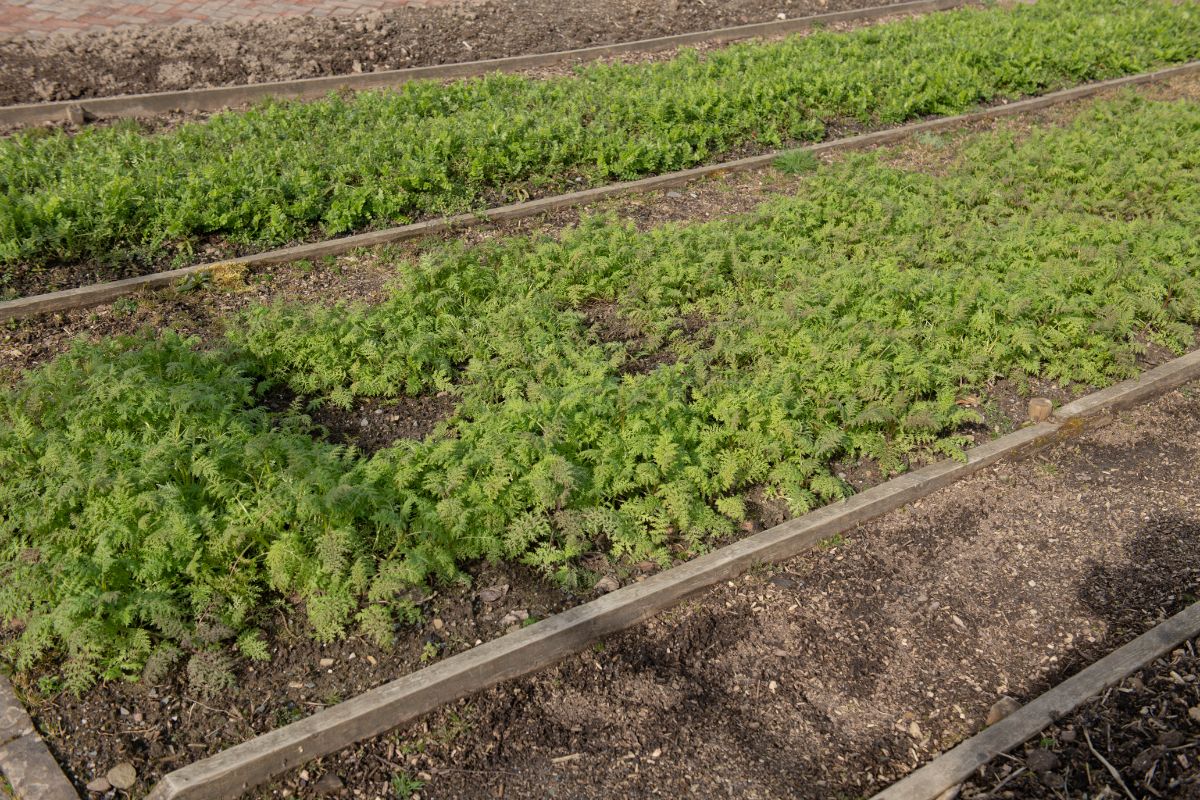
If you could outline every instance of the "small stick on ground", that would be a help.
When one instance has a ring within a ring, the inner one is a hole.
[[[1137,800],[1125,783],[1119,771],[1107,760],[1101,754],[1093,745],[1087,730],[1085,729],[1084,734],[1089,750],[1103,765],[1118,783],[1130,800]]]

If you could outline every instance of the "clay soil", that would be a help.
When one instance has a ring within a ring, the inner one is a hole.
[[[302,17],[255,23],[126,28],[100,33],[0,39],[0,105],[274,81],[441,64],[554,51],[774,20],[780,13],[792,17],[889,4],[889,0],[619,0],[600,3],[583,0],[487,0],[433,8],[408,7],[363,16],[318,19]]]

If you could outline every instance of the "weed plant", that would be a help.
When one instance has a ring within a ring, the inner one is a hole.
[[[1172,0],[1040,0],[1037,4],[952,11],[845,32],[822,31],[778,42],[737,45],[702,55],[689,51],[665,63],[589,66],[568,77],[543,79],[501,74],[450,83],[414,82],[394,91],[368,92],[307,103],[272,103],[147,136],[134,122],[70,134],[37,130],[0,141],[0,289],[34,285],[45,265],[86,262],[94,272],[124,273],[191,261],[197,244],[214,240],[238,247],[262,248],[316,235],[335,235],[545,191],[687,168],[737,150],[773,148],[823,137],[826,124],[850,119],[866,125],[889,124],[933,114],[957,113],[979,103],[1124,74],[1200,57],[1200,16],[1194,4]]]
[[[223,346],[207,351],[169,332],[83,344],[0,395],[0,616],[14,633],[8,652],[21,670],[61,657],[66,687],[158,670],[182,658],[218,688],[236,650],[259,659],[270,655],[256,628],[270,603],[301,603],[317,637],[329,640],[359,629],[386,645],[396,625],[415,617],[410,591],[431,581],[455,581],[471,558],[519,560],[576,589],[579,556],[594,550],[637,561],[704,550],[753,513],[748,496],[778,498],[796,515],[849,492],[829,466],[836,460],[870,459],[886,475],[924,459],[962,455],[961,427],[975,415],[955,402],[999,377],[1100,385],[1135,374],[1137,357],[1150,341],[1183,352],[1200,317],[1200,104],[1127,97],[1093,105],[1065,127],[974,134],[942,175],[920,174],[889,165],[884,154],[858,154],[808,171],[796,192],[744,216],[702,224],[669,224],[644,232],[613,218],[594,218],[556,238],[545,235],[442,248],[401,269],[390,298],[374,306],[269,306],[247,312]],[[431,436],[366,455],[314,439],[302,414],[263,411],[260,395],[277,384],[348,407],[359,397],[453,391],[459,407]],[[600,311],[620,319],[631,335],[611,342],[592,323]]]

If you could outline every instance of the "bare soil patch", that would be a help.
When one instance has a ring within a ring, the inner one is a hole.
[[[242,84],[377,71],[554,51],[774,20],[780,13],[793,17],[888,4],[888,0],[622,0],[600,3],[583,0],[518,0],[512,3],[487,0],[434,8],[407,7],[355,17],[321,18],[298,17],[268,22],[129,28],[100,33],[58,35],[44,38],[12,37],[0,40],[0,105]]]

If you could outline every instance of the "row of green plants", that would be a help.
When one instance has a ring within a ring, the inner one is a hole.
[[[11,631],[7,654],[21,671],[56,662],[68,687],[164,670],[186,657],[203,669],[269,653],[259,630],[266,608],[300,608],[322,641],[360,631],[387,645],[397,626],[418,618],[413,592],[434,582],[463,580],[463,566],[474,559],[523,561],[571,588],[587,588],[579,557],[595,551],[635,562],[703,551],[754,513],[749,496],[781,500],[797,515],[848,493],[831,464],[869,458],[887,475],[923,459],[959,456],[974,412],[955,402],[999,377],[1100,385],[1135,374],[1137,357],[1151,341],[1182,352],[1200,316],[1200,103],[1150,101],[1133,94],[1091,106],[1071,124],[1018,135],[1004,129],[966,139],[945,174],[910,173],[871,153],[812,170],[795,190],[743,216],[702,224],[670,224],[642,232],[614,218],[597,217],[563,233],[443,247],[399,268],[391,295],[378,305],[261,305],[230,322],[227,339],[207,349],[167,331],[79,345],[0,394],[0,617]],[[431,435],[368,455],[320,440],[299,401],[284,413],[264,410],[263,395],[282,388],[314,401],[351,406],[360,398],[452,391],[458,410]],[[616,341],[594,322],[602,312],[627,334]]]
[[[820,139],[828,123],[854,120],[870,126],[962,111],[980,103],[1200,58],[1200,16],[1194,3],[1171,0],[1040,0],[1035,4],[957,10],[845,32],[822,32],[771,43],[742,44],[702,55],[690,51],[664,63],[587,66],[572,76],[548,79],[498,75],[449,83],[416,82],[394,91],[368,92],[307,103],[273,103],[147,136],[135,123],[85,130],[75,135],[35,130],[0,141],[0,267],[11,291],[32,289],[50,265],[87,264],[91,274],[120,274],[190,261],[198,244],[215,241],[237,248],[261,248],[319,234],[329,236],[581,184],[593,184],[693,166],[731,152]]]

